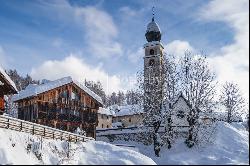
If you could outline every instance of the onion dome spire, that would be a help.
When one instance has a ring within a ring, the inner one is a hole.
[[[152,20],[147,26],[146,34],[145,35],[148,42],[155,41],[160,41],[161,39],[161,33],[160,29],[158,25],[155,21],[154,16],[154,7],[152,7],[152,16],[153,14]]]

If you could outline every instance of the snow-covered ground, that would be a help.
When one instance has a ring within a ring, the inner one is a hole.
[[[202,146],[198,147],[188,148],[184,143],[184,139],[178,139],[170,150],[162,147],[160,157],[154,157],[153,146],[146,146],[140,143],[135,142],[117,141],[112,142],[112,144],[127,144],[136,146],[142,154],[148,156],[154,160],[158,164],[174,164],[172,165],[181,164],[200,164],[198,165],[207,164],[249,164],[249,133],[244,126],[240,123],[235,123],[229,124],[225,122],[218,122],[217,129],[215,136],[215,140],[213,144],[209,144]]]
[[[33,136],[29,134],[9,130],[0,128],[0,164],[86,164],[97,165],[103,164],[107,165],[126,164],[139,164],[137,165],[146,164],[155,165],[155,162],[151,159],[142,154],[130,149],[112,145],[101,141],[91,141],[82,143],[70,143],[70,145],[65,141],[42,139],[42,145],[41,142],[41,137]],[[69,147],[70,151],[68,154],[68,148]]]
[[[154,156],[153,150],[153,146],[146,146],[141,143],[134,142],[118,141],[112,142],[112,144],[119,144],[119,146],[115,146],[101,141],[91,141],[83,143],[70,143],[70,145],[64,141],[42,139],[42,147],[40,137],[33,136],[28,134],[0,128],[0,164],[89,164],[93,165],[100,164],[112,165],[117,164],[195,164],[249,164],[249,133],[241,123],[234,123],[230,124],[223,122],[218,122],[216,135],[213,144],[208,144],[204,146],[194,147],[190,149],[186,147],[183,139],[178,139],[170,150],[163,148],[161,150],[160,158]],[[131,147],[122,147],[123,144],[132,145]],[[68,154],[68,145],[70,150]]]

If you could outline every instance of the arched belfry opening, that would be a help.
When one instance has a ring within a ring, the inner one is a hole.
[[[154,51],[155,53],[154,49],[150,49],[150,55],[154,55],[155,54]]]

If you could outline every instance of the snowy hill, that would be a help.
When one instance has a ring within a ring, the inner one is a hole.
[[[173,147],[169,150],[163,146],[161,150],[160,157],[154,157],[153,146],[146,146],[141,143],[129,141],[130,142],[124,141],[115,141],[111,143],[118,144],[127,144],[136,146],[142,154],[148,156],[154,160],[158,164],[168,164],[172,165],[195,164],[203,165],[212,164],[249,164],[249,133],[246,129],[242,123],[235,123],[229,124],[225,122],[218,122],[216,129],[215,139],[212,144],[208,144],[201,146],[197,146],[190,149],[184,143],[184,139],[175,140]]]
[[[93,165],[100,164],[110,165],[121,164],[156,164],[153,160],[137,152],[132,150],[126,149],[116,146],[100,141],[94,141],[74,143],[69,144],[65,141],[42,139],[39,137],[24,133],[0,128],[0,164],[89,164]],[[70,150],[68,152],[68,146]]]

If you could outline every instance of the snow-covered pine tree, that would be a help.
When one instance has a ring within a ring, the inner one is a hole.
[[[244,112],[243,112],[245,108],[245,101],[241,94],[240,90],[237,84],[231,82],[227,82],[223,85],[222,92],[221,90],[222,94],[220,96],[220,100],[222,104],[226,107],[227,111],[227,122],[230,123],[235,119],[241,116]]]
[[[24,89],[30,84],[39,84],[39,81],[35,80],[32,79],[31,76],[30,77],[27,73],[26,77],[23,77],[19,75],[16,69],[12,70],[11,69],[5,72],[10,76],[11,80],[12,79],[16,86],[19,91]]]
[[[123,105],[125,101],[125,96],[123,92],[121,91],[119,91],[117,95],[117,99],[118,103],[119,106]]]
[[[125,97],[126,103],[126,104],[131,105],[133,105],[138,104],[138,103],[140,99],[140,94],[135,90],[131,89],[133,90],[129,90],[127,91],[125,96],[127,97]]]
[[[107,105],[108,100],[102,85],[100,81],[95,82],[93,81],[87,81],[85,78],[85,86],[87,87],[101,97],[103,102],[106,107]]]

